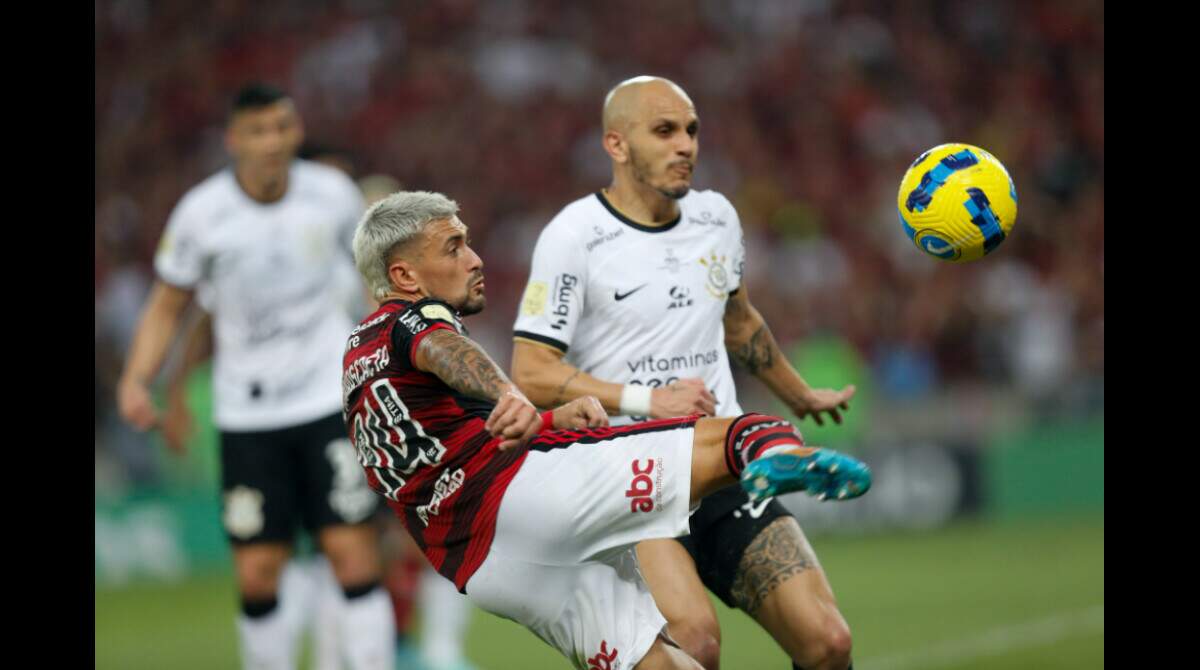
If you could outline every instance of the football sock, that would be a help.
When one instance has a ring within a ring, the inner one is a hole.
[[[447,667],[460,662],[463,656],[463,641],[471,613],[471,606],[467,597],[457,591],[453,583],[443,577],[428,566],[422,573],[419,603],[423,621],[420,644],[421,658],[432,667]]]
[[[345,599],[342,605],[339,633],[342,654],[350,670],[392,669],[394,663],[395,625],[390,598],[377,580],[366,584],[347,586],[343,588]]]
[[[739,478],[745,466],[752,461],[778,451],[786,451],[804,447],[803,439],[793,425],[788,421],[779,417],[754,413],[747,413],[734,420],[727,431],[725,439],[725,460],[730,473]]]
[[[285,564],[278,583],[278,604],[288,630],[289,642],[294,647],[305,630],[310,628],[313,618],[313,610],[317,586],[308,570],[308,559],[304,557],[294,557]]]
[[[342,667],[340,641],[340,623],[345,603],[345,596],[333,573],[327,559],[323,556],[315,556],[306,567],[315,591],[316,610],[313,614],[312,640],[313,644],[313,670],[338,670]]]
[[[267,599],[242,601],[242,614],[236,619],[244,668],[248,670],[290,670],[295,666],[293,637],[287,620],[275,596]]]

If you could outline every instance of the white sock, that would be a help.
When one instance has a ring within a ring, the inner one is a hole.
[[[310,573],[307,558],[292,558],[285,566],[281,574],[278,587],[278,608],[287,626],[291,646],[295,649],[303,632],[310,628],[317,586]]]
[[[238,615],[237,624],[243,662],[243,667],[247,670],[293,670],[296,664],[295,649],[295,640],[286,617],[281,607],[277,606],[274,610],[264,616],[253,618],[247,617],[244,613]]]
[[[344,598],[341,620],[339,629],[343,656],[347,661],[350,670],[390,670],[394,667],[395,653],[395,621],[390,599],[382,586],[378,585],[368,593],[355,598]]]
[[[433,668],[447,667],[460,662],[464,658],[463,641],[471,615],[472,607],[468,598],[457,591],[453,583],[438,573],[430,566],[426,566],[421,576],[419,603],[422,621],[420,646],[422,659]]]
[[[341,660],[340,635],[340,627],[345,607],[345,596],[333,573],[330,565],[324,556],[315,557],[309,567],[315,590],[313,621],[313,670],[340,670],[343,666]]]

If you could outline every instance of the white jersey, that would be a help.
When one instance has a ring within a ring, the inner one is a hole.
[[[340,171],[320,164],[297,160],[290,167],[287,193],[278,201],[266,205],[253,200],[239,187],[232,169],[223,170],[190,189],[173,210],[154,261],[157,273],[165,283],[197,290],[213,317],[215,344],[213,380],[216,424],[221,430],[242,431],[272,430],[310,421],[341,411],[342,349],[354,324],[346,310],[346,281],[354,273],[351,245],[355,227],[366,206],[356,185]]]
[[[717,416],[740,415],[724,339],[723,317],[728,296],[740,288],[745,249],[740,222],[732,205],[720,192],[691,190],[680,202],[680,218],[657,228],[638,224],[619,212],[598,192],[569,204],[544,228],[535,247],[530,277],[514,328],[514,337],[541,343],[565,352],[565,361],[602,381],[658,387],[686,377],[701,377],[717,400]],[[629,417],[613,417],[613,424],[627,423]]]

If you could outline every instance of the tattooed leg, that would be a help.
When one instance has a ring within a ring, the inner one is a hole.
[[[851,633],[838,609],[831,589],[816,556],[795,519],[789,516],[778,519],[763,529],[745,551],[731,589],[735,603],[764,627],[788,654],[797,666],[806,670],[846,669],[850,662]]]

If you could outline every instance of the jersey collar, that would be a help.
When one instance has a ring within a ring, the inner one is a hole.
[[[682,220],[682,207],[678,216],[672,220],[660,226],[648,226],[634,221],[623,214],[611,204],[602,192],[598,191],[595,194],[602,205],[616,218],[623,223],[637,230],[649,233],[662,233],[672,229]]]

